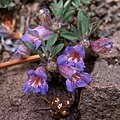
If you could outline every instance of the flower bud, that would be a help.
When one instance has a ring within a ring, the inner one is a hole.
[[[92,51],[96,53],[105,53],[111,51],[113,47],[113,43],[110,39],[106,38],[101,38],[96,41],[92,43],[91,44],[90,46]]]
[[[53,30],[56,30],[61,28],[62,24],[61,22],[55,22],[52,26]]]
[[[24,45],[19,45],[17,49],[16,50],[15,54],[14,54],[17,58],[21,59],[26,57],[30,55],[31,53],[29,49]]]
[[[47,64],[47,68],[49,72],[50,70],[52,72],[57,70],[57,66],[55,62],[51,61],[51,62]]]
[[[82,40],[79,44],[85,47],[86,48],[87,48],[91,45],[90,44],[89,40],[83,39],[85,40]]]
[[[38,18],[41,20],[42,25],[50,25],[52,22],[49,10],[45,8],[43,10],[42,8],[39,12]]]

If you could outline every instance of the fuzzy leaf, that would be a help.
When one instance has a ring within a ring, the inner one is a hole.
[[[67,31],[65,31],[61,33],[61,37],[62,37],[71,41],[76,40],[78,39],[77,35],[75,33]]]
[[[47,58],[48,58],[48,53],[45,47],[41,46],[43,47],[41,47]]]
[[[64,44],[62,43],[58,45],[53,49],[52,53],[52,57],[56,57],[54,56],[56,55],[61,51],[64,46]]]
[[[54,34],[47,42],[47,45],[45,46],[53,46],[57,40],[58,38],[58,34]]]
[[[81,5],[80,0],[74,0],[74,4],[78,7],[82,6],[82,3]]]
[[[63,0],[60,0],[57,5],[58,8],[62,8],[63,6]]]
[[[24,42],[25,44],[30,50],[35,51],[35,47],[34,44],[31,43],[27,41]]]
[[[57,13],[55,13],[55,16],[58,18],[62,16],[63,14],[63,9],[59,9],[61,10],[57,11]]]
[[[78,30],[81,36],[86,35],[84,34],[88,33],[89,23],[89,18],[88,20],[87,15],[86,17],[83,11],[79,11],[77,16],[78,18]]]
[[[68,6],[71,1],[72,0],[67,0],[64,5],[64,8]]]
[[[82,0],[82,3],[86,4],[86,5],[91,3],[93,0]]]
[[[68,12],[63,16],[62,21],[64,22],[70,18],[68,17],[71,17],[73,15],[74,11],[70,11]]]

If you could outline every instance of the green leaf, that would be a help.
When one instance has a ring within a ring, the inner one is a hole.
[[[63,14],[63,9],[60,9],[56,14],[55,12],[55,16],[58,18],[62,16]]]
[[[65,8],[70,4],[71,0],[67,0],[64,5],[64,9]]]
[[[76,29],[74,25],[71,25],[71,31],[77,35],[75,36],[79,36],[78,30]]]
[[[11,7],[15,6],[15,3],[10,0],[0,0],[0,8],[4,8]]]
[[[70,18],[68,17],[71,17],[75,11],[71,11],[67,12],[63,17],[62,20],[64,22]]]
[[[57,0],[54,0],[54,4],[57,4]]]
[[[80,2],[80,0],[74,0],[74,4],[78,7],[81,7],[82,5]]]
[[[47,58],[48,58],[48,53],[46,48],[42,46],[43,47],[41,47]]]
[[[61,37],[62,37],[71,41],[76,40],[78,40],[78,38],[76,34],[72,32],[66,31],[62,32],[61,33]]]
[[[57,5],[58,8],[62,8],[63,6],[63,0],[60,0]]]
[[[43,40],[41,40],[41,43],[44,47],[45,45],[45,41]]]
[[[52,47],[54,45],[58,38],[58,34],[55,34],[47,41],[47,45],[45,46],[51,46]]]
[[[88,33],[89,23],[89,18],[88,20],[87,15],[86,17],[83,11],[79,11],[77,16],[78,18],[78,30],[81,36],[86,35],[84,34]]]
[[[52,53],[52,57],[56,57],[54,56],[56,55],[61,51],[64,46],[64,44],[62,43],[58,45],[53,49]]]
[[[25,43],[25,44],[30,50],[35,51],[35,45],[27,41],[23,43]]]
[[[82,4],[83,3],[87,5],[89,4],[94,0],[82,0]]]
[[[53,14],[55,15],[54,7],[52,6],[50,6],[50,8]]]

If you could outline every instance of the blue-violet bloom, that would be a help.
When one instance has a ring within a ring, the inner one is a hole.
[[[92,51],[96,52],[97,53],[105,53],[112,50],[113,46],[113,43],[110,39],[106,38],[101,38],[96,41],[92,43],[91,42],[91,47]]]
[[[15,56],[20,59],[24,58],[30,55],[31,54],[30,50],[24,45],[22,44],[18,46],[14,54],[14,56]]]
[[[91,76],[87,73],[79,70],[78,68],[70,66],[59,65],[58,67],[60,74],[66,78],[67,79],[66,82],[67,89],[68,91],[73,92],[74,91],[76,87],[85,87],[91,80]]]
[[[34,70],[29,70],[28,73],[28,79],[29,77],[28,81],[24,84],[24,92],[26,93],[30,93],[32,90],[33,92],[34,93],[40,92],[42,94],[46,94],[46,93],[48,90],[48,85],[46,81],[47,80],[47,76],[45,72],[45,69],[42,67],[37,68],[34,72]]]
[[[84,65],[84,61],[83,60],[85,57],[85,52],[84,47],[80,45],[77,45],[73,47],[71,46],[66,47],[65,52],[65,54],[60,55],[57,60],[58,65],[70,65],[71,67],[71,65],[78,68],[82,71],[83,71],[85,66]]]
[[[33,29],[29,28],[28,29],[28,34],[25,34],[21,37],[22,41],[26,42],[27,41],[34,44],[35,45],[35,49],[39,49],[37,48],[41,45],[41,41],[44,40],[44,41],[49,39],[54,33],[52,30],[45,26],[39,26]]]

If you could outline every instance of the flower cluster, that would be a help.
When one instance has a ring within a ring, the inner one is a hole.
[[[25,83],[24,88],[24,92],[26,93],[30,93],[32,90],[34,93],[39,92],[42,94],[46,94],[46,93],[48,90],[48,85],[46,81],[47,80],[47,76],[45,72],[45,69],[42,67],[38,67],[35,71],[33,70],[29,70],[28,73],[28,78],[29,78],[27,82]]]
[[[74,91],[76,87],[85,87],[91,80],[91,78],[89,74],[85,72],[84,71],[85,66],[84,63],[83,59],[85,58],[85,52],[84,47],[80,45],[77,45],[73,47],[71,46],[69,46],[65,49],[65,53],[59,56],[57,60],[58,66],[59,71],[61,75],[65,77],[67,79],[66,82],[67,90],[71,92],[73,92]]]
[[[67,114],[69,113],[68,110],[70,107],[70,106],[72,103],[71,99],[69,100],[63,101],[59,98],[57,97],[56,99],[52,101],[51,108],[51,113],[55,116],[59,115],[59,114],[63,116],[69,115]]]

